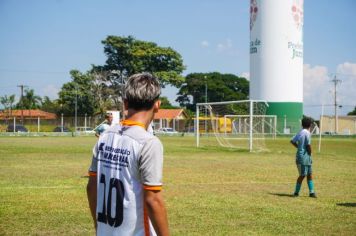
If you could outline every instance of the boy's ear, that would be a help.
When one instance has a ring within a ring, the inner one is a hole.
[[[160,108],[161,102],[162,101],[159,100],[155,101],[153,108],[154,113],[157,113]]]
[[[128,101],[126,100],[124,100],[124,106],[125,110],[128,110]]]

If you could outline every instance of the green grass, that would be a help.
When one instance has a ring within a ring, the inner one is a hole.
[[[321,154],[315,152],[313,168],[318,199],[309,199],[306,182],[302,187],[301,197],[297,198],[290,197],[297,175],[294,159],[295,151],[286,138],[281,138],[267,143],[269,150],[261,153],[250,153],[246,151],[211,147],[195,148],[195,141],[193,137],[161,137],[165,150],[164,179],[164,194],[167,206],[171,231],[171,235],[313,235],[353,235],[356,231],[356,139],[324,139]],[[92,137],[0,137],[0,235],[94,235],[92,224],[87,204],[85,188],[87,180],[84,176],[90,163],[92,147],[97,139]]]

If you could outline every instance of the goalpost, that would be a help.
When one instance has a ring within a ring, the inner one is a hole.
[[[276,138],[277,120],[277,116],[275,115],[252,115],[255,119],[259,118],[259,122],[261,122],[261,130],[262,134],[268,134],[272,136],[274,138]],[[237,133],[245,132],[246,128],[244,125],[246,122],[246,120],[250,118],[250,115],[224,115],[224,119],[225,129],[227,123],[227,119],[232,119],[232,132]],[[237,121],[237,128],[235,122],[235,121]],[[225,130],[225,136],[226,134],[226,129]],[[244,122],[241,121],[243,120]]]
[[[275,138],[276,134],[276,126],[277,118],[276,116],[266,115],[266,110],[268,106],[267,102],[263,100],[243,100],[239,101],[214,102],[208,103],[197,103],[196,108],[195,128],[196,134],[196,143],[197,147],[206,145],[211,146],[218,145],[231,148],[235,148],[248,149],[248,151],[265,149],[265,143],[264,141],[267,136]]]

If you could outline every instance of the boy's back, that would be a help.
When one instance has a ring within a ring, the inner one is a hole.
[[[302,129],[295,135],[291,141],[297,145],[296,160],[297,164],[307,165],[311,165],[312,163],[312,159],[311,155],[309,155],[307,148],[308,145],[311,145],[311,135],[308,129]]]
[[[156,235],[153,226],[144,212],[143,199],[144,190],[149,186],[153,186],[161,190],[161,186],[163,154],[162,145],[158,138],[147,132],[143,127],[135,126],[127,126],[115,125],[107,130],[100,138],[94,150],[94,156],[97,161],[97,166],[90,167],[98,172],[97,173],[100,178],[100,183],[98,187],[98,192],[103,194],[98,194],[98,205],[97,203],[98,222],[97,235],[143,235],[146,233],[152,233],[149,235]],[[110,213],[106,217],[103,207],[105,203],[109,206],[116,205],[115,218],[111,221],[118,224],[110,224]],[[112,180],[116,180],[120,185],[115,189],[120,199],[114,199],[110,201],[111,192],[113,187],[110,188]],[[143,224],[147,221],[147,225]]]
[[[296,162],[298,170],[299,176],[295,188],[294,196],[299,196],[299,193],[304,177],[307,176],[308,186],[310,192],[309,196],[316,198],[316,195],[314,191],[314,186],[312,174],[312,161],[311,152],[312,154],[311,145],[311,136],[310,131],[312,120],[305,116],[302,120],[302,125],[303,129],[296,134],[292,139],[291,142],[297,149],[296,158]]]

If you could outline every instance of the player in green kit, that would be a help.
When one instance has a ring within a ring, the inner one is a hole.
[[[299,174],[296,184],[295,189],[294,196],[298,197],[300,191],[303,179],[307,176],[307,180],[309,191],[309,197],[317,198],[314,189],[314,185],[312,175],[312,159],[311,152],[312,154],[311,145],[311,139],[310,128],[313,121],[309,118],[306,117],[302,119],[302,125],[303,129],[294,136],[291,141],[292,145],[297,148],[296,158],[296,162]]]

